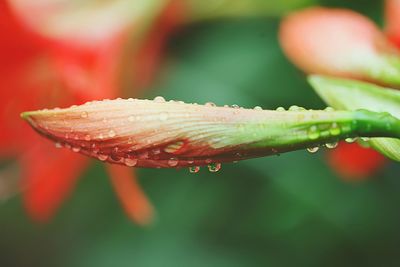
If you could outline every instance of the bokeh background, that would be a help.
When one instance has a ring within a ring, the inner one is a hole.
[[[95,161],[84,171],[73,192],[52,220],[46,223],[33,222],[25,213],[19,193],[5,199],[0,203],[0,266],[80,266],[84,267],[133,266],[363,266],[399,266],[400,234],[400,181],[399,177],[400,165],[391,163],[367,179],[354,181],[344,179],[328,166],[324,150],[315,154],[300,151],[272,157],[249,160],[235,164],[224,164],[218,173],[209,173],[205,168],[195,175],[186,170],[163,170],[137,169],[140,182],[158,212],[154,223],[145,227],[136,225],[126,217],[115,197],[102,163]],[[165,50],[153,78],[143,88],[139,94],[130,94],[128,85],[123,94],[144,98],[153,98],[158,95],[171,99],[202,103],[212,101],[219,105],[236,104],[245,107],[261,106],[268,109],[295,104],[309,108],[325,108],[324,104],[305,81],[305,76],[286,59],[279,46],[277,35],[281,15],[300,6],[319,5],[350,8],[368,16],[381,26],[383,22],[383,1],[322,0],[318,1],[277,1],[279,6],[260,14],[241,16],[210,15],[206,13],[181,26],[168,37]],[[12,158],[3,159],[3,170],[13,162]],[[1,88],[2,92],[13,88]],[[66,161],[63,168],[69,169]],[[27,94],[19,97],[33,97]]]

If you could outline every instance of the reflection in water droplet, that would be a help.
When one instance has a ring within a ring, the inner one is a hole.
[[[172,158],[168,160],[168,165],[172,167],[173,167],[177,166],[179,162],[178,159]]]
[[[189,167],[189,172],[192,173],[198,173],[200,171],[200,167],[198,166],[191,166],[193,167]]]
[[[314,126],[311,126],[308,132],[308,135],[309,139],[314,140],[319,138],[320,134],[318,129],[317,126],[313,125]]]
[[[214,163],[209,165],[208,166],[208,170],[211,172],[218,172],[221,168],[221,163]]]
[[[319,147],[317,146],[315,147],[313,147],[307,148],[307,151],[311,153],[316,153],[319,149]]]
[[[338,142],[333,142],[329,143],[326,143],[325,146],[330,149],[333,149],[337,147],[338,146]]]
[[[138,161],[137,159],[129,158],[125,158],[124,161],[125,165],[131,167],[136,166]]]
[[[62,144],[58,142],[56,142],[55,145],[56,148],[62,148]]]
[[[116,134],[114,130],[109,130],[108,135],[111,139],[112,138],[116,136]]]
[[[157,96],[154,98],[154,102],[163,103],[161,102],[166,102],[165,98],[161,96]]]

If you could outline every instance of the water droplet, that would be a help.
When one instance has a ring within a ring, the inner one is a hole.
[[[361,137],[361,140],[365,142],[367,142],[371,139],[368,137]]]
[[[208,166],[208,170],[211,172],[218,172],[221,168],[221,163],[214,163],[209,165]]]
[[[125,165],[131,167],[136,166],[138,161],[137,159],[129,158],[125,158],[124,161]]]
[[[278,111],[285,111],[285,108],[283,107],[279,107],[275,110]]]
[[[337,147],[338,146],[338,142],[333,142],[329,143],[326,143],[325,146],[330,149],[333,149]]]
[[[129,122],[134,122],[135,120],[134,116],[129,116],[128,119]]]
[[[161,96],[157,96],[154,98],[154,102],[163,103],[161,102],[166,102],[165,98]]]
[[[318,139],[320,135],[319,131],[318,130],[317,126],[313,125],[314,126],[311,126],[308,132],[308,135],[309,139],[314,140]]]
[[[155,155],[157,155],[161,153],[160,149],[158,148],[156,148],[152,150],[152,153]]]
[[[164,112],[163,112],[159,115],[159,119],[162,121],[166,121],[168,118],[168,113]]]
[[[106,159],[107,161],[108,155],[103,154],[99,154],[97,157],[100,161],[105,161]]]
[[[189,172],[192,173],[198,173],[200,171],[200,167],[198,166],[191,166],[193,167],[189,167]]]
[[[335,111],[332,107],[327,107],[323,110],[330,112]]]
[[[74,152],[78,152],[82,149],[79,147],[72,147],[72,151]]]
[[[91,140],[91,136],[88,134],[87,135],[86,134],[84,138],[86,141],[90,141]]]
[[[205,106],[215,107],[216,105],[216,104],[212,102],[208,102],[204,104],[206,105]]]
[[[306,150],[310,153],[316,153],[319,149],[319,147],[317,146],[315,147],[306,148],[308,149]]]
[[[252,109],[257,110],[262,110],[262,108],[260,106],[256,106]]]
[[[114,130],[109,130],[108,135],[111,139],[112,138],[116,136],[116,134]]]
[[[87,118],[88,117],[88,113],[85,111],[84,110],[81,114],[81,118]]]
[[[358,138],[347,138],[346,137],[345,142],[350,143],[354,143],[357,139]]]
[[[288,110],[291,111],[299,111],[304,109],[296,105],[291,105],[293,106],[290,106]]]
[[[342,130],[338,127],[337,123],[333,123],[329,131],[330,131],[330,134],[334,136],[340,135],[341,131]]]
[[[55,145],[56,148],[62,148],[62,144],[58,142],[56,142]]]
[[[234,104],[230,106],[232,107],[231,108],[237,109],[241,108],[238,106],[240,105]]]
[[[178,142],[171,144],[164,148],[164,151],[167,153],[174,153],[176,152],[183,147],[184,143],[185,142],[179,141]]]
[[[178,159],[174,158],[172,158],[168,160],[168,165],[171,167],[175,167],[177,166],[179,162]]]

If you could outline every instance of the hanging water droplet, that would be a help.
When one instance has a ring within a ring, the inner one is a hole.
[[[317,146],[315,147],[306,148],[308,149],[306,150],[310,153],[316,153],[319,149],[319,147]]]
[[[157,96],[154,98],[154,102],[163,103],[161,102],[166,102],[165,98],[161,96]]]
[[[87,118],[88,117],[88,113],[85,111],[84,110],[81,114],[81,118]]]
[[[311,126],[308,132],[308,135],[309,139],[314,140],[318,139],[320,135],[319,131],[317,126],[313,125],[314,126]]]
[[[333,142],[329,143],[326,143],[325,146],[330,149],[333,149],[337,147],[338,146],[338,142]]]
[[[218,172],[221,168],[221,163],[214,163],[209,165],[208,166],[208,170],[211,172]]]
[[[347,138],[346,137],[345,142],[350,143],[354,143],[357,139],[358,138]]]
[[[124,161],[125,165],[131,167],[136,166],[138,161],[137,159],[129,158],[125,158]]]
[[[162,112],[159,117],[160,120],[162,121],[166,121],[168,118],[168,113],[164,112]]]
[[[108,135],[111,139],[112,138],[116,136],[116,134],[114,130],[109,130]]]
[[[262,110],[262,108],[260,106],[256,106],[252,109],[257,110]]]
[[[108,155],[103,154],[99,154],[97,157],[100,161],[105,161],[106,159],[107,161]]]
[[[90,141],[91,140],[91,136],[88,134],[87,135],[86,134],[84,138],[86,141]]]
[[[208,102],[204,104],[206,105],[205,106],[215,107],[216,105],[216,104],[212,102]]]
[[[329,129],[331,135],[334,136],[340,135],[341,131],[339,126],[338,128],[338,124],[334,122],[331,127],[330,130]]]
[[[279,107],[275,110],[278,111],[285,111],[285,108],[283,107]]]
[[[74,152],[78,152],[82,149],[79,147],[72,147],[72,151]]]
[[[174,158],[172,158],[168,160],[168,165],[172,167],[176,167],[177,166],[179,162],[178,159]]]
[[[191,166],[193,167],[189,167],[189,172],[192,173],[198,173],[200,171],[200,167],[198,166]]]
[[[62,148],[62,144],[58,142],[56,142],[55,145],[56,148]]]

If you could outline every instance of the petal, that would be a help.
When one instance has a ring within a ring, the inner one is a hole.
[[[154,213],[153,207],[142,190],[132,169],[128,168],[124,166],[114,165],[108,165],[107,168],[112,184],[117,195],[128,217],[135,222],[141,225],[148,225],[153,221]]]
[[[79,175],[86,165],[87,160],[80,155],[71,152],[63,149],[58,151],[54,148],[49,147],[43,144],[39,147],[35,147],[24,156],[21,163],[23,171],[22,187],[24,191],[24,204],[29,214],[33,220],[40,222],[44,222],[50,219],[54,214],[65,198],[67,198],[74,187]]]
[[[386,84],[400,85],[400,61],[399,52],[388,42],[383,34],[371,20],[351,10],[315,7],[292,13],[282,21],[279,36],[282,47],[287,57],[302,70],[308,73],[327,74],[335,76],[342,76],[375,81]]]
[[[328,161],[331,166],[337,171],[340,176],[347,180],[360,180],[365,178],[373,174],[383,167],[386,161],[384,156],[372,149],[363,147],[356,143],[350,144],[342,142],[338,148],[329,152],[328,155]]]
[[[65,109],[58,109],[27,112],[22,115],[39,133],[73,150],[108,162],[140,167],[169,168],[206,165],[212,163],[227,162],[280,153],[319,145],[352,136],[400,137],[400,121],[386,113],[375,113],[364,110],[354,111],[307,111],[298,107],[293,107],[288,111],[277,111],[223,107],[217,107],[211,104],[201,105],[172,101],[167,102],[159,97],[154,100],[121,99],[91,102],[80,106],[75,106]]]

